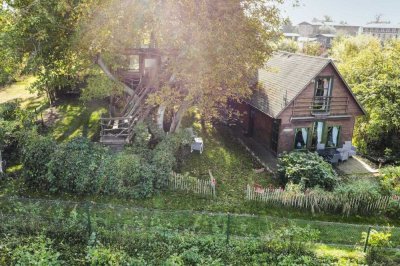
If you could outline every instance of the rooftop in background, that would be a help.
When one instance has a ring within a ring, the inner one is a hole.
[[[301,36],[297,33],[284,33],[282,34],[286,37],[298,37]]]
[[[363,26],[365,28],[400,28],[400,24],[383,23],[370,23]]]
[[[360,27],[359,25],[341,24],[342,23],[332,22],[319,22],[321,21],[311,22],[304,21],[298,24],[299,25],[305,25],[322,26],[330,26],[335,27],[333,26],[348,27]]]

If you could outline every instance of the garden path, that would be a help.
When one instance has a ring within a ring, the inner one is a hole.
[[[362,174],[375,174],[379,173],[379,170],[374,168],[373,167],[369,165],[359,157],[357,156],[352,157],[354,158],[349,158],[349,160],[339,164],[337,167],[340,171],[347,175]]]
[[[278,163],[277,159],[272,153],[251,137],[247,137],[242,134],[242,132],[238,126],[232,126],[231,128],[231,132],[252,156],[258,160],[268,172],[275,173],[277,170],[277,163]]]

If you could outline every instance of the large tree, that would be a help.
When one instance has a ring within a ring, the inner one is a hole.
[[[275,4],[282,0],[229,0],[225,1],[205,0],[139,0],[127,1],[116,0],[103,2],[92,9],[89,16],[82,22],[77,41],[82,53],[93,59],[110,79],[116,80],[110,68],[121,64],[119,54],[122,50],[148,42],[154,37],[160,49],[174,51],[167,64],[163,65],[162,78],[157,89],[148,97],[147,104],[164,109],[168,107],[174,113],[169,131],[173,132],[178,129],[183,116],[189,108],[196,107],[205,119],[210,119],[218,115],[218,109],[227,105],[228,99],[237,100],[242,99],[250,95],[249,83],[258,68],[262,66],[273,50],[271,44],[277,40],[281,23],[279,12]]]
[[[381,154],[385,150],[390,153],[390,150],[400,152],[400,40],[389,40],[383,44],[377,39],[371,36],[359,36],[357,37],[341,38],[335,41],[331,52],[332,56],[339,61],[338,67],[343,75],[366,110],[368,114],[359,120],[355,130],[355,134],[358,145],[366,151],[379,151]]]
[[[161,115],[166,108],[173,114],[169,131],[173,132],[178,129],[183,116],[189,108],[196,107],[205,120],[218,116],[218,109],[226,106],[229,99],[238,100],[250,96],[249,82],[254,78],[257,69],[263,65],[273,51],[272,44],[278,40],[280,27],[282,22],[276,5],[284,0],[110,0],[5,0],[6,5],[14,21],[9,27],[7,35],[12,42],[8,45],[27,58],[26,67],[39,77],[34,87],[45,92],[53,99],[54,91],[69,84],[71,85],[82,77],[91,76],[86,96],[109,96],[123,88],[131,97],[137,110],[148,110],[158,106]],[[152,41],[163,51],[170,51],[168,62],[163,62],[160,79],[150,86],[155,88],[147,98],[141,97],[129,87],[119,81],[114,70],[127,63],[120,53],[126,49],[138,47]],[[145,115],[150,112],[141,112]]]
[[[50,101],[54,101],[54,93],[57,88],[72,86],[80,75],[87,67],[84,62],[73,48],[72,43],[77,27],[78,20],[86,13],[85,7],[94,1],[88,0],[48,0],[44,1],[30,0],[2,0],[4,13],[5,11],[13,22],[7,24],[6,31],[0,37],[0,42],[23,64],[26,72],[34,73],[38,78],[33,87],[41,92],[45,92],[49,97]]]

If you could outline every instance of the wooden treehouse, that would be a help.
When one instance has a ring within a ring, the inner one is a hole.
[[[122,96],[112,96],[110,100],[109,117],[102,116],[101,122],[100,142],[104,144],[118,149],[129,143],[133,136],[133,132],[135,125],[149,115],[152,109],[151,107],[145,104],[148,95],[153,91],[159,87],[159,74],[161,62],[161,57],[160,50],[156,48],[138,48],[125,50],[123,54],[129,58],[129,67],[125,69],[118,69],[114,71],[114,75],[124,84],[124,92]]]

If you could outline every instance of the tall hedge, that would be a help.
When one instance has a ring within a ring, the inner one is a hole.
[[[21,161],[23,165],[23,174],[26,184],[32,188],[42,188],[46,189],[49,187],[49,183],[47,179],[48,165],[56,149],[57,145],[55,141],[49,137],[39,136],[35,131],[31,131],[26,133],[23,139],[21,147]]]

